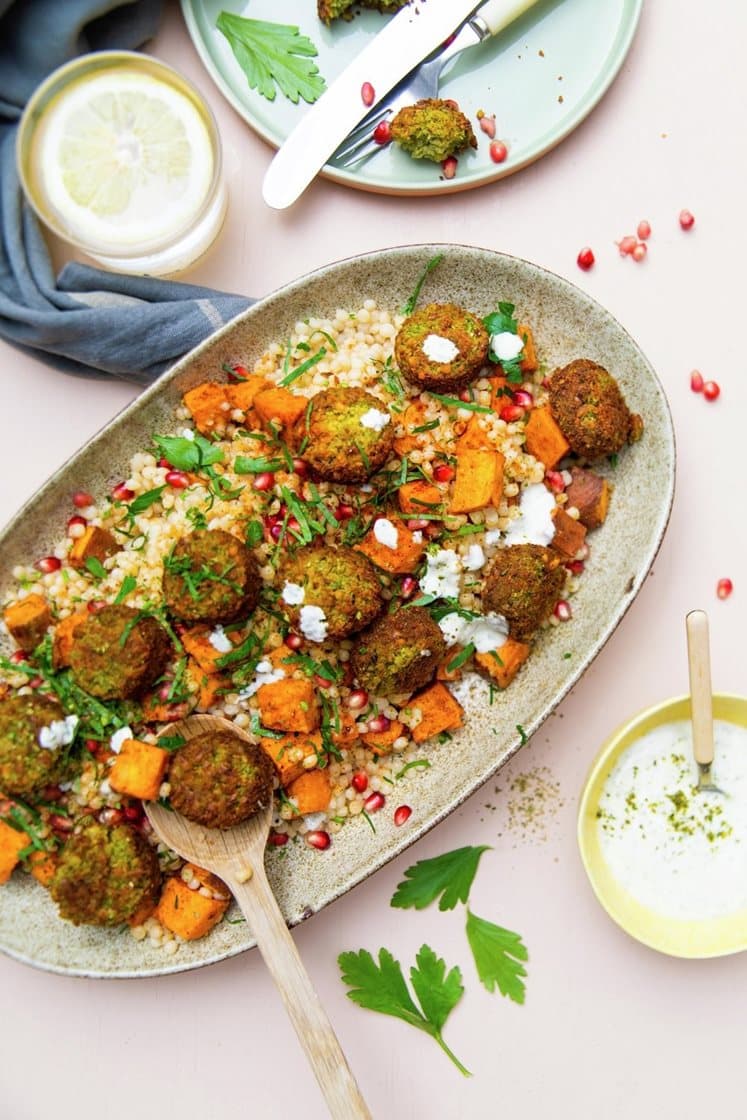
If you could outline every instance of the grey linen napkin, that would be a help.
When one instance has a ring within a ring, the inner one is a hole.
[[[15,166],[15,143],[18,118],[33,89],[54,69],[78,55],[94,50],[138,48],[156,32],[163,0],[0,0],[0,337],[18,347],[31,350],[58,369],[78,375],[110,375],[145,385],[153,380],[176,359],[253,302],[249,298],[173,281],[121,275],[74,263],[67,263],[56,280],[39,222],[23,198]]]

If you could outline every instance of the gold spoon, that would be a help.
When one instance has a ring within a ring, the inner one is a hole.
[[[693,751],[698,770],[697,792],[725,793],[713,781],[711,772],[714,756],[714,747],[708,616],[703,610],[695,610],[688,613],[686,617],[693,745]]]
[[[242,824],[225,830],[207,828],[153,802],[145,804],[145,811],[158,838],[184,858],[214,873],[226,883],[245,916],[326,1100],[331,1116],[336,1120],[371,1120],[370,1114],[331,1025],[298,954],[264,871],[264,854],[272,816],[272,797],[267,805]],[[248,740],[247,736],[226,719],[206,715],[189,717],[166,726],[160,734],[189,739],[205,732],[222,730]]]

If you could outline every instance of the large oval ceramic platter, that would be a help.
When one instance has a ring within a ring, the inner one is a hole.
[[[185,390],[204,380],[219,378],[223,363],[252,364],[272,342],[284,339],[298,319],[333,315],[338,308],[356,309],[369,297],[395,312],[403,306],[428,260],[441,251],[444,259],[428,278],[422,300],[456,302],[484,316],[502,300],[514,302],[521,320],[533,328],[540,358],[550,370],[582,355],[601,363],[617,377],[631,408],[645,419],[642,441],[620,454],[618,465],[601,468],[615,484],[608,519],[593,535],[591,557],[573,600],[573,620],[542,633],[528,662],[506,692],[495,692],[471,672],[454,688],[466,709],[465,726],[446,744],[429,743],[430,769],[410,771],[398,784],[400,799],[414,809],[405,827],[395,828],[389,813],[376,817],[376,834],[361,817],[346,824],[322,854],[302,843],[268,851],[268,871],[288,923],[297,923],[341,895],[405,849],[467,798],[521,747],[519,724],[529,736],[536,731],[597,655],[634,600],[658,551],[669,517],[674,485],[675,449],[669,409],[658,378],[633,340],[608,312],[567,281],[522,260],[474,248],[420,245],[386,250],[333,264],[298,280],[256,304],[186,356],[65,465],[27,505],[0,538],[0,570],[7,587],[14,566],[40,554],[64,533],[70,492],[81,487],[100,495],[124,475],[132,453],[149,446],[151,433],[174,431],[174,412]],[[59,919],[47,892],[28,876],[18,874],[0,889],[0,948],[22,961],[62,973],[103,977],[149,976],[188,969],[239,953],[254,943],[245,925],[223,921],[203,940],[181,944],[175,957],[167,957],[149,942],[137,943],[128,932],[74,926]]]
[[[350,187],[393,195],[426,195],[447,193],[476,187],[510,175],[541,157],[568,136],[599,103],[621,68],[633,40],[644,0],[538,0],[535,6],[497,36],[463,52],[443,73],[440,96],[456,100],[477,131],[478,149],[461,155],[456,178],[445,180],[437,163],[410,158],[393,144],[363,164],[346,170],[335,158],[325,165],[322,175]],[[374,11],[360,11],[349,23],[339,19],[327,28],[317,19],[315,0],[219,0],[182,0],[182,9],[189,34],[210,76],[238,113],[272,146],[278,148],[309,107],[302,101],[295,105],[279,93],[272,102],[251,89],[223,34],[215,26],[221,10],[245,17],[294,24],[318,47],[317,67],[329,85],[382,27],[385,17]],[[508,146],[509,156],[501,165],[490,161],[488,138],[477,129],[476,113],[480,110],[497,117],[498,135]]]

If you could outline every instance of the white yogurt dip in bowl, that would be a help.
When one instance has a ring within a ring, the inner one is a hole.
[[[579,808],[578,839],[583,863],[597,898],[614,921],[642,943],[670,955],[695,958],[725,955],[747,948],[747,698],[718,694],[713,697],[715,748],[713,779],[725,794],[696,792],[697,770],[692,753],[689,697],[673,699],[640,713],[613,733],[596,757],[583,789]]]

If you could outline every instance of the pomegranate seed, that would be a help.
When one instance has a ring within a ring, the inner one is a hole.
[[[83,491],[75,491],[72,496],[72,502],[75,507],[80,509],[88,507],[94,503],[94,498],[90,493]]]
[[[266,491],[272,488],[275,483],[275,477],[273,473],[269,472],[261,472],[255,476],[253,484],[254,489],[260,491]]]
[[[54,556],[45,556],[36,561],[35,566],[41,573],[48,574],[57,571],[62,567],[62,561],[58,558]]]
[[[455,177],[458,166],[458,161],[456,157],[452,155],[443,160],[441,164],[443,176],[446,179],[450,180]]]
[[[143,816],[143,809],[139,806],[126,806],[122,811],[125,819],[131,822],[136,822],[141,820]]]
[[[351,519],[354,515],[355,512],[353,507],[348,504],[339,504],[335,512],[335,516],[338,521],[343,521]]]
[[[347,703],[352,710],[359,710],[364,708],[368,703],[369,698],[366,689],[357,689],[350,692]]]
[[[572,612],[570,604],[565,600],[560,600],[555,606],[553,614],[559,621],[566,621],[570,620],[572,616]]]
[[[380,811],[384,807],[386,799],[384,795],[379,792],[374,792],[365,799],[364,804],[364,808],[367,812],[371,813]]]
[[[107,605],[105,600],[92,600],[87,603],[87,611],[92,614],[97,612],[101,610]]]
[[[28,655],[22,650],[16,650],[11,654],[9,659],[11,663],[16,664],[20,664],[25,662],[29,660]]]
[[[186,489],[190,484],[190,480],[185,472],[178,470],[172,470],[167,472],[165,479],[166,483],[173,488],[178,489]]]
[[[548,471],[545,476],[545,481],[553,493],[562,493],[565,489],[565,481],[561,472],[555,471]]]
[[[38,689],[43,683],[43,678],[40,676],[35,676],[27,682],[29,687],[33,689]]]
[[[283,527],[281,522],[274,522],[270,528],[270,536],[275,542],[279,541],[283,533]]]
[[[646,259],[647,253],[647,248],[646,244],[642,242],[638,242],[635,246],[631,254],[632,258],[635,262],[639,263]]]
[[[584,560],[573,560],[566,563],[565,566],[572,574],[577,575],[582,574],[585,568]]]
[[[406,823],[412,813],[412,809],[407,805],[401,805],[395,810],[393,819],[395,826],[399,827]]]
[[[428,527],[430,523],[427,519],[409,519],[406,524],[408,529],[414,531],[421,531]]]
[[[637,242],[635,237],[631,235],[627,235],[622,238],[617,244],[621,256],[631,255],[636,246]]]
[[[702,392],[704,388],[704,380],[701,373],[697,370],[693,370],[690,377],[690,386],[692,391],[696,393]]]
[[[157,465],[158,467],[167,469],[168,470],[172,469],[172,465],[170,461],[164,457],[158,458]]]
[[[366,771],[359,770],[352,775],[351,784],[357,793],[362,793],[367,789],[369,780]]]
[[[436,482],[449,482],[455,477],[455,471],[453,467],[447,464],[438,464],[433,471],[433,477]]]
[[[522,407],[514,404],[504,405],[499,414],[500,419],[508,423],[515,422],[523,418],[525,411]]]
[[[369,722],[369,731],[376,733],[388,731],[390,727],[390,722],[389,718],[382,714],[380,714],[373,717]]]
[[[229,372],[228,376],[229,382],[234,382],[243,379],[247,379],[250,375],[248,369],[244,366],[240,364],[234,364],[232,367],[232,372]]]
[[[703,386],[703,394],[706,400],[710,401],[714,401],[719,397],[721,390],[717,382],[713,381],[706,381]]]
[[[100,741],[93,739],[86,739],[84,742],[84,746],[87,751],[92,754],[96,754],[100,746]]]
[[[717,584],[717,595],[719,599],[724,600],[728,598],[732,594],[733,588],[733,583],[731,579],[727,578],[721,578]]]
[[[74,822],[69,818],[58,814],[52,814],[49,818],[49,823],[52,828],[58,831],[65,832],[71,832],[74,826]]]
[[[637,230],[637,235],[640,240],[643,241],[647,240],[651,234],[651,228],[650,223],[646,220],[642,220],[638,223]]]
[[[166,702],[169,700],[173,682],[171,681],[166,681],[160,687],[157,694],[160,700]]]
[[[274,846],[281,847],[287,843],[289,838],[287,834],[282,832],[271,832],[268,838],[268,843]]]
[[[113,498],[118,501],[127,502],[131,500],[135,497],[134,491],[130,489],[123,482],[118,484],[113,488],[112,493]]]
[[[490,146],[489,151],[490,157],[493,162],[498,164],[502,163],[507,159],[508,151],[506,144],[500,140],[495,140]]]
[[[298,458],[293,458],[293,470],[300,478],[306,478],[309,473],[309,464],[304,459]]]
[[[695,225],[695,219],[693,214],[687,209],[684,209],[680,211],[678,220],[681,228],[686,231],[690,230]]]
[[[298,633],[289,633],[284,640],[289,649],[296,651],[303,645],[303,638]]]
[[[370,107],[373,103],[375,99],[375,91],[373,85],[367,81],[362,84],[361,91],[361,98],[365,107]]]
[[[494,139],[496,132],[496,124],[495,117],[491,117],[483,115],[479,122],[480,128],[490,139]]]
[[[79,535],[77,534],[71,534],[71,529],[76,528],[85,528],[87,522],[85,518],[79,515],[75,515],[69,519],[67,523],[67,529],[68,535]]]
[[[582,248],[577,257],[577,264],[582,270],[587,271],[591,269],[595,262],[595,257],[591,248],[589,246]]]
[[[461,401],[470,403],[473,399],[471,391],[469,388],[467,388],[460,391],[459,398]]]
[[[297,533],[300,529],[300,525],[298,521],[295,517],[290,517],[288,521],[287,526],[289,530]]]
[[[534,404],[534,399],[532,394],[525,390],[520,389],[513,392],[513,403],[525,409],[531,409]]]
[[[378,144],[383,146],[391,142],[391,127],[388,120],[382,120],[376,127],[373,132],[373,140]]]
[[[122,811],[108,806],[100,811],[97,818],[99,823],[111,826],[121,824],[123,819],[123,815]]]
[[[405,576],[402,581],[401,586],[401,595],[403,599],[410,598],[418,588],[418,582],[411,576]]]
[[[330,845],[331,839],[328,833],[322,830],[313,830],[305,834],[305,841],[309,846],[321,851],[326,850]]]
[[[334,683],[328,679],[319,675],[320,674],[314,674],[314,680],[318,688],[325,690],[330,689]]]

